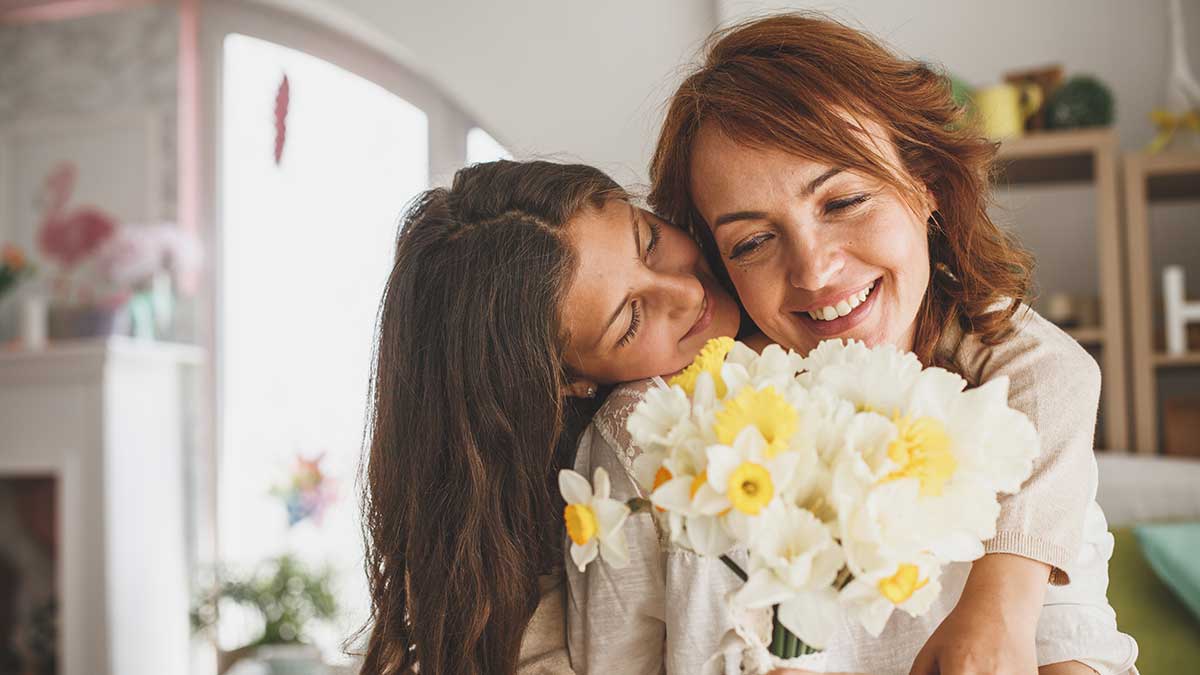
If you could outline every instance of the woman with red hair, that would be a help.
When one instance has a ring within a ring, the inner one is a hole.
[[[941,577],[942,592],[930,611],[919,618],[896,613],[878,638],[851,624],[840,626],[822,658],[824,669],[878,673],[1135,673],[1136,642],[1118,631],[1105,595],[1112,540],[1095,499],[1097,470],[1092,448],[1101,379],[1096,363],[1074,340],[1029,309],[1032,258],[988,218],[989,180],[996,148],[965,123],[950,97],[946,78],[922,63],[897,57],[868,35],[818,15],[786,14],[753,21],[714,35],[702,63],[672,96],[652,164],[650,204],[665,219],[690,229],[737,296],[760,335],[742,335],[752,342],[774,342],[805,354],[823,339],[844,338],[911,349],[925,364],[947,368],[975,385],[1000,377],[1010,379],[1010,405],[1028,415],[1038,429],[1043,449],[1023,490],[1002,499],[997,532],[977,562],[950,565]],[[627,523],[635,565],[619,571],[600,565],[572,577],[571,662],[579,673],[698,672],[715,667],[711,657],[735,620],[715,602],[738,582],[719,564],[665,547],[645,515]],[[581,456],[575,465],[631,464]],[[737,667],[735,653],[724,668]]]

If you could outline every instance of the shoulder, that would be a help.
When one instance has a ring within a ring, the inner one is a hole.
[[[955,350],[954,360],[967,380],[976,385],[1000,377],[1008,377],[1014,388],[1026,386],[1041,390],[1052,389],[1076,393],[1091,392],[1099,393],[1101,373],[1098,363],[1076,340],[1028,306],[1022,304],[1012,318],[1014,331],[1006,340],[994,345],[986,345],[975,335],[964,335]]]
[[[647,379],[618,385],[610,393],[592,421],[592,425],[605,441],[615,448],[629,448],[632,444],[626,425],[629,417],[651,388],[655,386],[653,380]]]
[[[640,448],[634,445],[626,426],[629,417],[654,384],[653,380],[643,380],[619,385],[609,394],[580,439],[575,462],[575,470],[589,478],[596,468],[604,468],[610,475],[614,498],[624,499],[641,495],[635,478],[634,463],[640,453]]]

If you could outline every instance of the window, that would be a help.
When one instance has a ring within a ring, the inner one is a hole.
[[[344,610],[337,626],[314,637],[330,662],[339,660],[341,644],[368,618],[369,604],[365,579],[356,478],[362,455],[371,355],[378,305],[391,266],[396,229],[406,205],[414,196],[464,163],[509,156],[502,146],[433,88],[390,61],[334,33],[271,10],[220,3],[220,11],[208,13],[208,57],[221,77],[208,85],[220,107],[213,113],[219,147],[214,160],[217,236],[213,248],[219,272],[214,294],[218,463],[216,528],[221,561],[243,568],[288,551],[312,564],[328,564],[335,570],[335,593]],[[319,523],[309,518],[289,527],[288,507],[276,489],[289,483],[297,458],[318,458],[336,493]],[[237,647],[254,637],[255,624],[232,612],[218,632],[222,649]],[[434,139],[461,139],[440,147]],[[286,106],[280,89],[286,75]]]

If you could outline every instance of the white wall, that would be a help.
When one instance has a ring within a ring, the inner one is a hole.
[[[605,2],[548,0],[425,0],[404,2],[377,0],[257,0],[304,13],[329,23],[373,35],[379,47],[389,50],[446,91],[517,156],[544,155],[594,164],[609,171],[619,182],[646,181],[646,168],[657,132],[663,103],[676,83],[679,66],[691,58],[716,22],[716,0],[610,0]]]
[[[1142,148],[1154,134],[1147,113],[1163,100],[1167,68],[1167,0],[1052,0],[1011,0],[999,3],[955,0],[847,0],[816,2],[777,0],[717,0],[722,23],[761,12],[790,7],[819,10],[869,31],[906,56],[938,62],[972,85],[979,86],[1001,81],[1004,72],[1055,63],[1063,64],[1067,75],[1092,74],[1107,84],[1116,96],[1116,124],[1123,148]],[[1200,63],[1200,3],[1184,0],[1185,31],[1192,43],[1187,47],[1193,64]]]

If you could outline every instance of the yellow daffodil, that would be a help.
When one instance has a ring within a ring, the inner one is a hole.
[[[766,456],[770,458],[787,449],[790,439],[797,431],[799,420],[798,412],[771,385],[759,390],[745,386],[715,414],[714,431],[719,442],[726,445],[732,445],[737,436],[748,427],[755,427],[767,443]]]
[[[919,481],[921,496],[940,496],[946,483],[957,469],[957,461],[950,449],[952,442],[941,421],[931,417],[913,418],[896,414],[893,419],[897,429],[897,437],[888,445],[887,456],[900,467],[885,477],[885,481],[912,477]]]
[[[908,600],[916,591],[921,589],[928,583],[928,579],[920,580],[919,575],[919,568],[914,564],[904,563],[899,565],[896,573],[879,581],[878,586],[880,593],[894,604],[899,605]]]
[[[694,394],[697,379],[701,373],[709,373],[713,379],[717,398],[723,398],[726,393],[726,386],[721,376],[721,369],[726,357],[734,347],[735,341],[728,337],[720,337],[709,340],[696,358],[693,363],[669,381],[669,385],[681,387],[689,397]]]
[[[744,462],[734,470],[729,479],[727,494],[734,508],[748,515],[758,515],[774,496],[774,486],[769,473],[766,468],[759,464],[752,462]]]

